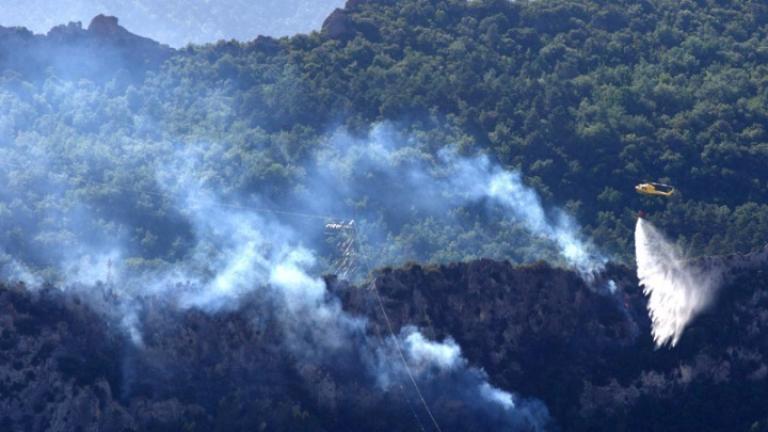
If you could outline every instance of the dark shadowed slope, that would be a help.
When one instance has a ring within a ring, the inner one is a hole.
[[[384,271],[379,281],[391,317],[400,325],[417,322],[428,335],[452,335],[463,348],[469,361],[485,367],[494,383],[543,400],[564,430],[751,430],[767,430],[765,409],[768,343],[765,336],[768,324],[768,266],[754,266],[749,270],[733,270],[714,308],[693,321],[676,348],[656,350],[650,335],[650,324],[645,311],[646,303],[631,269],[611,267],[607,273],[619,286],[614,296],[595,295],[575,274],[544,265],[516,268],[503,263],[485,260],[437,267],[414,267]],[[355,290],[349,302],[362,309],[367,307],[364,293]]]
[[[488,371],[492,383],[544,401],[562,430],[766,430],[765,410],[768,344],[764,336],[768,322],[768,267],[735,274],[733,283],[724,290],[715,309],[701,316],[689,327],[676,349],[654,350],[643,298],[630,269],[614,266],[607,271],[619,286],[615,296],[596,295],[573,273],[543,265],[516,268],[506,263],[483,260],[437,267],[414,266],[381,272],[376,281],[394,326],[417,324],[427,336],[456,338],[468,360]],[[0,424],[7,430],[163,430],[413,430],[424,418],[409,387],[380,392],[353,373],[348,358],[338,358],[343,370],[327,363],[293,358],[283,346],[268,309],[256,295],[237,310],[210,315],[194,311],[174,312],[159,304],[144,304],[141,311],[146,346],[137,348],[76,299],[51,290],[33,293],[15,285],[0,289],[0,388]],[[384,333],[372,291],[328,279],[328,283],[350,310],[372,318],[371,334]],[[461,402],[435,398],[432,403],[445,430],[462,430]]]

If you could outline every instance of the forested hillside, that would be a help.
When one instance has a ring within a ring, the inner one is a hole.
[[[594,294],[576,274],[544,265],[515,268],[506,263],[486,261],[386,270],[376,276],[394,327],[419,325],[430,338],[455,337],[472,363],[484,366],[494,383],[545,401],[553,420],[540,428],[500,428],[492,415],[473,416],[472,404],[455,398],[439,381],[457,379],[452,371],[435,371],[434,383],[421,383],[443,431],[489,430],[498,431],[562,430],[567,431],[767,431],[768,423],[765,407],[768,346],[764,343],[768,312],[765,267],[740,273],[716,310],[694,323],[679,348],[656,350],[650,337],[643,296],[629,268],[615,267],[609,271],[624,293],[621,299]],[[299,358],[285,351],[276,318],[253,294],[236,309],[210,316],[198,310],[179,311],[165,304],[141,303],[140,313],[148,335],[145,345],[137,348],[108,325],[78,297],[69,297],[52,288],[35,294],[16,286],[0,286],[0,359],[10,366],[0,369],[0,425],[11,431],[75,430],[178,431],[338,431],[354,429],[377,431],[433,430],[410,384],[387,391],[366,384],[371,380],[346,356]],[[371,338],[386,326],[368,290],[339,286],[329,280],[331,291],[343,296],[345,308],[371,317]]]
[[[42,54],[34,71],[17,61],[25,46],[18,44],[19,32],[5,30],[1,39],[3,74],[0,137],[3,143],[5,183],[18,201],[6,198],[3,208],[12,214],[40,211],[28,205],[38,199],[24,196],[42,182],[52,182],[95,206],[126,195],[136,201],[153,178],[142,178],[141,167],[171,146],[204,142],[213,180],[242,195],[263,190],[267,184],[275,197],[306,182],[304,163],[330,130],[340,126],[362,135],[375,122],[390,121],[426,149],[457,145],[464,153],[486,152],[503,165],[518,168],[550,204],[565,205],[604,249],[626,259],[633,216],[638,207],[652,211],[653,218],[695,253],[746,251],[761,246],[768,233],[766,154],[766,25],[768,9],[762,2],[578,1],[509,2],[505,1],[400,1],[353,2],[327,19],[322,32],[276,40],[264,38],[249,42],[229,42],[177,51],[166,63],[136,77],[147,65],[135,63],[148,49],[141,45],[94,75],[86,49],[62,63]],[[659,179],[673,183],[681,193],[669,201],[640,198],[631,189],[637,182]],[[142,217],[130,222],[133,240],[157,237],[162,222],[151,208],[126,208]],[[113,172],[127,163],[136,167],[137,178]],[[41,168],[30,147],[44,154],[51,167]],[[77,44],[55,36],[42,45]],[[84,186],[83,179],[102,178],[103,186]],[[355,209],[343,201],[337,214],[353,214]],[[66,207],[72,195],[48,207]],[[61,164],[60,177],[48,180]],[[146,251],[167,256],[167,249]]]
[[[447,430],[763,430],[768,424],[764,409],[765,254],[694,260],[692,256],[756,251],[768,240],[768,4],[757,1],[618,0],[350,0],[313,33],[277,39],[268,37],[173,49],[134,33],[113,17],[99,15],[87,26],[63,23],[45,35],[0,26],[0,280],[0,358],[0,430],[126,429],[131,430],[406,430],[414,426]],[[670,198],[643,197],[632,189],[645,180],[672,183],[678,192]],[[668,347],[655,336],[658,309],[676,330]],[[658,308],[650,308],[635,276],[634,255],[646,257],[640,280]],[[634,254],[632,231],[640,208],[649,215],[638,231],[642,253]],[[705,278],[708,301],[695,297]]]
[[[209,183],[238,196],[257,194],[285,207],[284,197],[313,181],[307,162],[338,128],[363,138],[374,124],[386,122],[401,134],[397,148],[413,148],[425,156],[442,147],[454,147],[464,154],[486,153],[503,166],[518,169],[549,205],[564,206],[607,254],[626,260],[631,255],[630,232],[636,209],[645,208],[663,228],[696,254],[753,250],[768,239],[766,101],[768,5],[754,1],[539,1],[535,2],[398,0],[394,1],[350,1],[346,8],[332,13],[320,32],[276,40],[267,38],[187,48],[173,53],[164,64],[152,63],[163,50],[124,39],[101,44],[91,37],[84,48],[60,29],[35,42],[37,51],[29,51],[22,31],[5,29],[0,38],[2,73],[0,129],[4,165],[3,244],[13,244],[13,237],[61,239],[68,228],[42,213],[70,214],[75,201],[95,212],[105,237],[123,236],[135,247],[134,256],[173,257],[170,243],[183,244],[184,230],[169,238],[166,229],[175,222],[153,195],[157,176],[151,164],[173,149],[202,145],[201,156]],[[408,259],[459,259],[483,254],[435,256],[435,251],[449,248],[422,217],[403,223],[384,216],[385,231],[400,243],[421,242]],[[508,226],[484,230],[470,208],[459,226],[443,234],[447,239],[461,234],[481,238],[483,244],[509,242]],[[334,214],[380,221],[374,197],[360,195],[338,202]],[[635,183],[659,179],[674,184],[681,193],[670,200],[641,198],[632,191]],[[87,67],[117,45],[108,69]],[[65,63],[42,48],[58,49],[72,45]],[[505,249],[490,256],[526,261]]]

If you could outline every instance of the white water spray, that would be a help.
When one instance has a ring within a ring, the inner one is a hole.
[[[722,278],[720,272],[715,270],[709,271],[698,268],[690,263],[679,248],[668,240],[646,220],[639,217],[635,232],[635,242],[638,279],[648,300],[648,309],[652,324],[652,336],[658,348],[666,344],[674,346],[679,342],[685,328],[692,319],[710,305]]]

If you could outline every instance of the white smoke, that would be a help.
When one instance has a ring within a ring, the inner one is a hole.
[[[607,260],[588,239],[581,235],[578,225],[572,217],[559,208],[546,209],[535,189],[526,185],[520,172],[504,168],[485,155],[463,156],[449,146],[444,147],[433,156],[425,144],[400,134],[389,124],[383,123],[373,127],[369,135],[362,139],[355,138],[343,131],[337,131],[331,136],[327,148],[317,154],[318,178],[322,179],[309,195],[313,197],[338,195],[337,199],[330,202],[337,204],[346,200],[367,201],[375,200],[378,206],[389,211],[438,219],[460,226],[461,222],[450,220],[451,211],[459,207],[486,204],[486,210],[495,219],[502,218],[525,230],[530,238],[529,250],[540,259],[547,258],[553,248],[564,264],[578,271],[588,279],[603,269]],[[388,185],[371,197],[371,179],[378,179],[377,185]],[[332,208],[317,209],[329,213]],[[384,262],[377,265],[391,265],[391,262]],[[467,255],[475,252],[466,250]]]
[[[33,289],[39,287],[43,284],[44,280],[41,276],[33,272],[30,268],[13,257],[0,249],[0,276],[3,280],[23,282],[28,287]]]
[[[483,383],[480,388],[480,393],[484,398],[488,400],[496,403],[500,405],[506,409],[514,409],[516,406],[513,395],[507,392],[494,387],[487,383]]]
[[[668,240],[646,220],[638,218],[635,233],[635,242],[638,279],[648,300],[648,309],[652,324],[652,336],[658,348],[666,344],[674,346],[678,343],[686,327],[694,317],[710,305],[721,282],[721,273],[716,270],[705,271],[691,264],[677,246]]]
[[[303,235],[273,215],[250,211],[246,207],[225,203],[207,189],[205,178],[199,171],[195,156],[185,152],[178,164],[167,164],[165,172],[172,173],[173,181],[166,176],[161,179],[173,201],[191,225],[195,240],[187,256],[181,261],[133,279],[123,273],[115,289],[122,290],[117,307],[121,316],[120,322],[136,345],[142,346],[141,325],[132,299],[145,297],[181,308],[196,308],[211,312],[236,306],[245,298],[255,293],[275,311],[275,323],[282,331],[285,345],[299,361],[321,362],[334,358],[336,353],[344,352],[358,359],[355,363],[363,365],[364,370],[346,372],[366,375],[387,392],[397,383],[399,388],[412,385],[408,377],[412,374],[421,387],[433,389],[427,397],[429,402],[448,396],[465,401],[474,412],[491,416],[507,428],[521,424],[536,428],[550,421],[546,406],[535,400],[526,400],[492,385],[484,371],[471,367],[462,355],[459,345],[451,338],[439,342],[430,340],[414,327],[406,327],[398,334],[387,337],[382,342],[369,336],[367,318],[352,315],[344,311],[339,300],[328,291],[325,283],[319,276],[315,252],[302,244]]]
[[[469,199],[477,199],[488,198],[503,208],[507,216],[519,222],[535,236],[544,238],[555,243],[558,251],[566,263],[584,275],[589,277],[603,269],[607,260],[592,243],[582,237],[576,223],[572,217],[560,209],[555,209],[548,213],[545,209],[537,192],[532,188],[524,184],[520,171],[506,170],[491,162],[487,156],[483,155],[470,158],[462,158],[453,150],[442,150],[439,155],[441,162],[447,169],[451,187],[457,190],[466,192]]]
[[[190,237],[177,261],[157,261],[149,268],[143,260],[140,270],[132,266],[131,250],[120,250],[119,241],[88,245],[87,230],[77,231],[72,243],[80,246],[72,258],[58,263],[57,269],[63,276],[61,289],[83,295],[107,317],[119,323],[138,347],[143,345],[141,314],[143,304],[155,302],[181,309],[193,308],[211,312],[238,307],[244,299],[256,297],[275,312],[275,323],[282,332],[285,345],[298,360],[327,361],[340,351],[359,360],[371,382],[409,385],[409,370],[423,387],[433,388],[429,400],[451,397],[465,401],[474,411],[490,415],[507,428],[514,424],[539,425],[549,420],[546,408],[538,401],[526,401],[491,384],[486,373],[467,364],[457,343],[450,339],[435,343],[412,327],[385,339],[384,344],[370,337],[366,318],[349,314],[342,309],[339,299],[330,293],[320,275],[323,269],[318,263],[317,244],[310,239],[319,234],[276,214],[255,210],[269,206],[255,195],[219,197],[217,181],[203,162],[208,147],[190,144],[182,151],[157,161],[158,200],[163,208],[178,215],[178,223],[189,227]],[[455,205],[486,203],[512,217],[537,236],[553,241],[569,264],[586,271],[595,269],[602,262],[589,253],[574,253],[572,249],[588,251],[592,246],[581,240],[575,227],[566,216],[549,217],[533,189],[523,186],[520,174],[507,172],[483,156],[466,158],[449,151],[429,161],[412,149],[401,149],[377,127],[369,140],[340,151],[344,157],[358,150],[357,158],[336,157],[337,166],[352,172],[376,170],[385,189],[396,184],[405,194],[395,194],[380,203],[388,210],[407,218],[410,208],[418,208],[420,217],[438,215]],[[312,181],[310,194],[295,201],[299,211],[322,211],[362,196],[376,196],[376,191],[338,176],[339,170]],[[86,211],[76,225],[84,227],[94,226],[94,216]],[[393,346],[404,346],[405,366]],[[377,145],[380,140],[379,151],[368,153],[365,147]]]
[[[603,269],[606,259],[596,252],[593,245],[580,237],[575,221],[569,215],[558,209],[554,221],[549,220],[544,211],[539,198],[533,189],[527,187],[522,183],[521,176],[518,172],[497,172],[490,180],[488,186],[488,195],[496,200],[520,219],[531,232],[555,242],[562,256],[566,261],[583,275],[590,277]]]
[[[73,257],[63,261],[61,274],[66,275],[66,279],[63,283],[67,286],[74,286],[78,285],[93,286],[101,282],[106,283],[120,278],[120,269],[114,264],[122,262],[121,252],[118,250],[111,250],[94,254],[90,251],[86,251],[81,253],[75,253]]]
[[[463,365],[463,361],[460,348],[453,339],[448,339],[441,343],[428,340],[420,333],[412,329],[408,329],[404,342],[404,346],[407,357],[413,368],[417,370],[422,370],[434,366],[444,370],[452,369]]]
[[[496,426],[493,430],[547,430],[549,414],[545,406],[537,400],[524,399],[514,394],[491,385],[484,370],[469,366],[468,362],[462,355],[460,346],[450,337],[441,342],[429,340],[413,326],[403,327],[399,335],[387,338],[384,345],[376,347],[377,360],[373,369],[379,386],[386,390],[391,388],[396,382],[406,386],[406,376],[411,375],[415,381],[420,383],[426,393],[440,393],[437,397],[448,396],[477,406]],[[392,361],[399,356],[398,350],[402,350],[402,361]]]

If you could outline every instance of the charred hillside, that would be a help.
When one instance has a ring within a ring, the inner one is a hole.
[[[396,327],[413,324],[425,329],[426,334],[439,339],[450,336],[454,337],[471,363],[483,366],[497,384],[504,388],[512,388],[523,394],[542,397],[558,419],[576,414],[579,398],[585,382],[601,382],[609,377],[627,377],[626,357],[636,355],[636,347],[652,347],[647,336],[649,330],[642,295],[628,268],[614,267],[608,271],[621,285],[620,294],[608,296],[595,293],[576,273],[542,264],[517,268],[503,262],[482,260],[473,262],[436,267],[413,266],[403,269],[383,271],[377,282],[384,296],[388,314]],[[349,299],[350,307],[368,316],[381,317],[376,304],[370,302],[368,293],[355,289]]]
[[[650,336],[650,323],[645,312],[646,301],[630,268],[610,267],[605,275],[616,282],[617,290],[613,295],[596,294],[592,288],[573,273],[543,264],[518,268],[500,262],[482,261],[434,267],[415,266],[382,272],[378,282],[388,314],[397,327],[415,322],[428,334],[454,336],[471,362],[484,366],[494,383],[543,400],[564,430],[765,430],[768,426],[762,403],[768,395],[765,381],[768,371],[765,361],[768,345],[765,337],[768,302],[768,266],[756,264],[747,269],[733,269],[716,305],[692,323],[675,349],[656,349]],[[351,307],[380,318],[364,292],[352,290],[348,300]],[[735,258],[725,256],[724,260],[731,263]],[[374,326],[384,326],[379,318]]]
[[[375,281],[393,326],[418,325],[427,336],[456,338],[468,360],[488,371],[492,384],[544,401],[561,430],[763,430],[768,427],[765,411],[768,343],[765,338],[768,322],[768,267],[742,271],[723,292],[716,308],[695,321],[675,349],[654,350],[644,302],[631,270],[614,266],[607,271],[618,287],[615,295],[599,294],[572,273],[543,264],[517,268],[507,263],[482,260],[463,264],[381,270]],[[293,357],[285,347],[269,306],[255,294],[235,310],[209,314],[196,310],[178,311],[167,305],[146,302],[140,306],[144,345],[136,347],[114,322],[91,308],[82,299],[50,289],[32,293],[20,285],[0,288],[0,408],[3,431],[61,430],[411,430],[425,420],[410,388],[377,389],[366,377],[355,373],[354,358],[339,352],[333,362]],[[328,279],[329,288],[340,297],[347,310],[370,318],[370,337],[387,334],[373,292]],[[445,430],[466,430],[460,401],[430,400]]]

